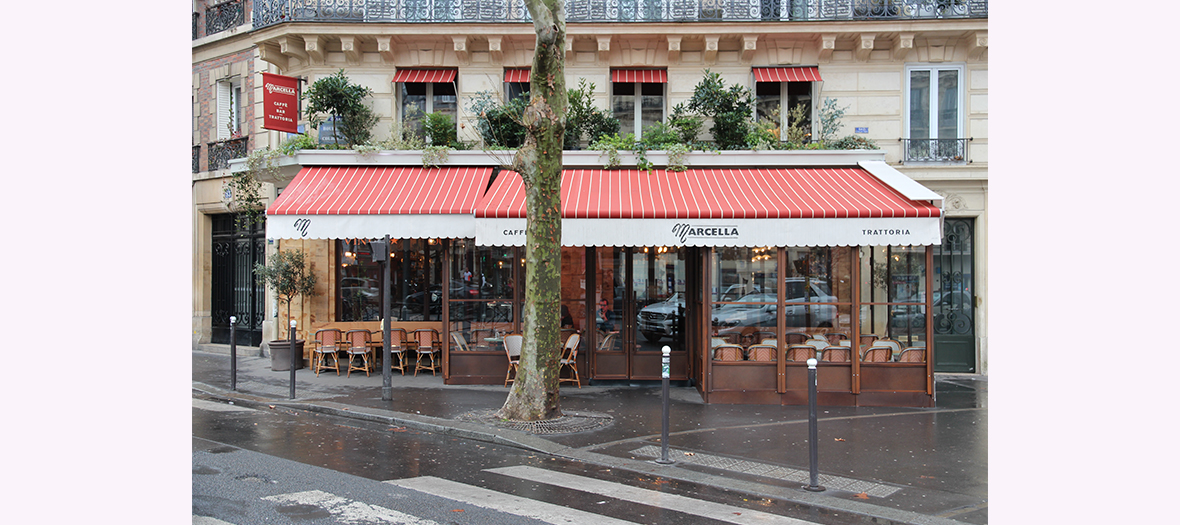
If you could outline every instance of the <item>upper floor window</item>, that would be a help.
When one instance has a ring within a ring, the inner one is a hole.
[[[756,107],[756,117],[758,122],[769,120],[778,126],[780,140],[789,140],[787,130],[791,124],[797,124],[803,134],[802,140],[805,142],[810,138],[813,107],[812,100],[818,90],[816,83],[822,81],[817,67],[780,67],[754,68]],[[797,120],[791,116],[795,107],[800,107]]]
[[[511,69],[506,69],[504,82],[505,104],[518,99],[523,99],[527,102],[528,93],[530,89],[530,69],[526,68],[515,68]]]
[[[963,92],[962,87],[963,67],[959,65],[918,65],[906,67],[907,96],[906,131],[907,137],[906,160],[943,160],[960,161],[965,159],[965,142],[963,130]]]
[[[242,120],[241,101],[241,79],[236,77],[218,82],[216,95],[217,109],[217,121],[216,140],[224,140],[240,136],[242,132],[241,125]]]
[[[453,123],[457,121],[457,91],[455,83],[457,72],[453,69],[398,69],[393,81],[398,85],[397,92],[401,110],[401,120],[403,128],[420,137],[424,137],[424,122],[427,114],[436,113],[450,116]]]
[[[643,129],[658,122],[663,122],[665,111],[665,88],[667,81],[667,74],[665,70],[634,70],[618,69],[612,71],[611,101],[613,114],[620,124],[620,134],[633,133],[637,139],[642,137]]]

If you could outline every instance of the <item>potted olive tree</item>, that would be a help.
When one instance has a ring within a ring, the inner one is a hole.
[[[278,251],[274,256],[268,258],[267,264],[255,264],[254,271],[258,282],[274,290],[279,300],[286,303],[287,311],[286,319],[291,319],[291,301],[300,294],[310,298],[315,296],[316,277],[306,266],[303,250]],[[272,360],[272,371],[289,371],[292,361],[290,341],[284,337],[269,342]],[[297,339],[295,343],[296,355],[302,356],[304,341]],[[281,334],[287,335],[288,325],[282,322],[277,328]],[[296,364],[296,368],[302,368],[302,358]]]

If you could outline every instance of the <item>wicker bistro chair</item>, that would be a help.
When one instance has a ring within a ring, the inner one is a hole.
[[[715,337],[712,339],[713,359],[719,361],[743,361],[743,348],[739,345],[728,342],[726,339]]]
[[[580,378],[578,374],[576,359],[578,348],[580,341],[580,333],[572,333],[566,341],[563,350],[559,371],[559,383],[564,382],[575,382],[580,389]],[[568,367],[573,376],[565,378],[560,377],[561,370]]]
[[[888,362],[892,360],[892,348],[885,346],[873,346],[866,350],[862,359],[863,362],[875,363],[882,362]]]
[[[750,361],[767,362],[772,362],[777,361],[777,341],[773,339],[765,339],[761,342],[750,346],[747,350],[748,356]]]
[[[838,332],[831,332],[823,334],[831,346],[846,346],[841,344],[843,341],[848,341],[848,337],[846,334]]]
[[[892,360],[899,355],[902,350],[901,344],[896,340],[889,338],[883,338],[875,341],[872,345],[872,347],[889,347],[891,350],[890,360]]]
[[[820,360],[826,362],[851,362],[851,347],[829,347],[824,349]]]
[[[368,378],[372,367],[372,360],[370,359],[371,349],[370,345],[371,339],[371,333],[369,330],[357,329],[355,330],[349,330],[346,334],[346,339],[348,346],[346,350],[349,358],[347,377],[350,377],[351,371],[356,370],[364,370]],[[357,355],[361,358],[362,366],[358,367],[354,365]]]
[[[477,344],[469,344],[468,342],[462,333],[457,331],[452,331],[450,332],[452,343],[452,350],[459,351],[466,351],[487,350],[490,348],[486,345],[478,344],[478,340],[475,340]]]
[[[786,360],[791,361],[802,361],[804,362],[811,358],[815,358],[817,349],[814,346],[801,344],[795,344],[788,347]]]
[[[504,346],[508,360],[509,365],[505,381],[505,387],[512,380],[519,364],[521,349],[523,345],[523,336],[520,334],[509,334],[504,337]]]
[[[340,349],[341,331],[338,329],[329,328],[317,330],[315,337],[315,345],[312,356],[312,367],[317,377],[322,369],[335,370],[339,376],[339,362],[337,353]],[[332,365],[325,365],[326,357],[330,355],[334,361]]]
[[[390,368],[399,370],[404,377],[406,364],[406,354],[408,337],[405,328],[390,328],[390,342],[389,342],[391,358]]]
[[[440,365],[439,360],[435,357],[440,357],[441,347],[438,331],[432,328],[421,328],[414,331],[416,343],[417,341],[415,377],[420,370],[430,370],[433,375],[437,375],[437,371]],[[428,360],[429,365],[422,365],[424,357]]]
[[[790,332],[785,335],[784,340],[786,345],[805,344],[806,340],[810,338],[807,334],[795,332]]]
[[[908,362],[925,363],[925,347],[909,347],[902,351],[898,359],[898,362]]]

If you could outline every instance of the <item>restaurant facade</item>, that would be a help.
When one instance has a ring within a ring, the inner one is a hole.
[[[886,164],[883,152],[861,151],[749,152],[694,154],[686,171],[602,169],[597,152],[566,152],[562,186],[562,314],[570,320],[564,334],[581,333],[577,364],[581,380],[590,383],[659,381],[662,346],[671,348],[671,379],[693,385],[709,403],[805,404],[807,357],[819,358],[819,403],[827,405],[933,406],[932,291],[946,288],[933,271],[933,248],[943,240],[942,198]],[[308,322],[300,331],[309,335],[322,328],[379,330],[382,292],[391,294],[391,326],[408,329],[435,328],[443,341],[441,376],[446,384],[504,384],[508,365],[501,334],[520,332],[525,235],[524,193],[521,178],[481,152],[457,153],[444,167],[423,168],[417,152],[393,152],[368,159],[353,152],[302,152],[290,159],[286,172],[294,173],[267,211],[267,241],[279,250],[298,249],[308,254],[326,294],[296,301],[294,318]],[[391,236],[389,281],[372,255],[371,241]]]
[[[881,149],[839,159],[818,151],[693,153],[685,163],[700,195],[736,195],[742,202],[716,201],[720,215],[691,215],[699,209],[630,208],[628,216],[612,217],[616,204],[596,211],[576,201],[563,223],[563,304],[583,336],[578,358],[582,381],[642,381],[655,375],[653,348],[673,347],[676,378],[693,383],[711,403],[735,398],[773,402],[796,399],[800,367],[791,360],[761,361],[764,348],[750,349],[773,332],[778,351],[788,351],[800,334],[889,335],[904,350],[928,342],[925,358],[937,373],[988,374],[988,4],[910,0],[865,4],[850,0],[779,2],[728,0],[720,6],[647,0],[600,10],[583,0],[569,0],[567,16],[566,85],[590,84],[590,103],[606,110],[638,138],[690,98],[706,69],[755,93],[757,119],[774,118],[786,129],[788,108],[803,103],[816,123],[820,105],[829,98],[845,110],[842,133],[873,141]],[[373,89],[367,103],[380,119],[372,140],[382,142],[426,112],[450,115],[460,141],[482,148],[473,101],[488,91],[504,103],[527,88],[536,35],[520,0],[434,1],[435,10],[386,9],[395,2],[367,0],[342,11],[322,0],[196,0],[193,14],[192,349],[214,350],[236,333],[238,344],[265,349],[286,322],[273,294],[255,282],[251,269],[280,250],[303,249],[320,277],[317,296],[297,299],[292,311],[305,338],[322,326],[378,326],[377,292],[392,285],[400,325],[463,329],[470,350],[445,364],[449,384],[491,382],[504,357],[480,330],[518,330],[521,242],[520,213],[490,202],[511,181],[509,152],[453,152],[443,168],[486,170],[486,184],[459,213],[437,213],[428,207],[397,215],[398,226],[359,219],[361,214],[313,214],[301,223],[309,234],[277,233],[281,219],[301,210],[269,215],[264,224],[242,225],[229,183],[248,153],[277,148],[294,135],[267,129],[265,73],[298,79],[300,90],[343,69],[351,82]],[[881,217],[824,217],[815,228],[794,226],[796,209],[770,206],[755,190],[779,179],[797,180],[809,170],[850,170],[850,178],[896,171],[937,195],[911,199],[939,208],[939,239],[922,227],[866,224]],[[859,357],[820,369],[825,402],[869,404],[878,391],[900,399],[918,391],[915,379],[878,371],[915,368],[901,360],[874,365]],[[421,168],[421,155],[382,151],[366,155],[318,150],[283,159],[283,176],[262,185],[269,206],[293,191],[304,169],[359,166]],[[650,151],[654,172],[638,171],[634,157],[604,173],[604,156],[584,149],[564,153],[570,181],[670,177],[667,158]],[[387,234],[396,239],[392,284],[385,283],[365,255],[369,241]],[[332,221],[366,228],[355,233],[311,233]],[[725,361],[711,359],[714,337],[742,348],[721,347]],[[749,194],[734,194],[739,180],[749,185]],[[889,170],[860,166],[861,161],[887,164]],[[465,230],[441,228],[458,222]],[[707,129],[697,139],[712,141]]]

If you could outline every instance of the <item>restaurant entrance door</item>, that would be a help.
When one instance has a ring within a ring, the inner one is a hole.
[[[689,376],[687,350],[687,286],[690,281],[686,261],[687,249],[663,247],[628,248],[615,247],[596,249],[597,276],[596,317],[601,336],[595,354],[593,378],[603,380],[661,380],[662,347],[667,346],[671,349],[671,380],[687,380]]]

